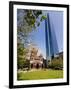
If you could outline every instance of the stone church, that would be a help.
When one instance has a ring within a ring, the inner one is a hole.
[[[29,61],[30,59],[30,68],[34,68],[38,69],[39,68],[43,68],[43,57],[41,53],[38,54],[39,51],[38,50],[34,45],[33,47],[29,48],[28,56],[27,57]]]
[[[31,68],[42,68],[43,66],[43,56],[40,54],[39,56],[37,55],[38,51],[36,48],[32,48],[30,58],[30,62]]]

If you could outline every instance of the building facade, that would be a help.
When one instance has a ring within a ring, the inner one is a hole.
[[[38,49],[34,48],[31,49],[30,60],[30,67],[33,68],[38,68],[36,69],[41,68],[43,67],[43,56],[40,54],[38,57]]]

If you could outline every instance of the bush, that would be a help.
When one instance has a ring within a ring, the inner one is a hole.
[[[52,63],[48,63],[48,68],[54,69],[57,70],[62,70],[63,68],[63,59],[59,58],[59,59],[54,58],[51,62]]]
[[[30,64],[29,60],[25,60],[27,61],[24,61],[23,66],[23,68],[29,68]]]

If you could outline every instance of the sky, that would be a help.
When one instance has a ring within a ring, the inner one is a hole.
[[[45,59],[46,57],[46,42],[45,38],[46,40],[45,33],[45,25],[43,20],[40,24],[40,26],[35,29],[37,30],[33,30],[32,35],[32,41],[35,45],[36,43],[36,47],[39,49],[40,53],[44,56]]]
[[[43,13],[47,15],[48,12],[49,16],[50,26],[51,29],[52,41],[54,52],[55,53],[63,52],[63,12],[61,11],[43,11]],[[32,34],[32,39],[33,43],[35,43],[39,49],[45,59],[46,57],[46,48],[48,48],[46,44],[46,39],[45,32],[46,34],[45,27],[45,21],[41,22],[39,27],[35,28],[37,29],[33,31]],[[48,17],[47,19],[47,32],[49,28],[48,27],[49,27],[48,24]],[[48,42],[47,43],[48,45]]]
[[[49,18],[51,31],[52,38],[53,48],[55,49],[58,49],[58,53],[63,51],[63,12],[59,11],[43,11],[44,16],[45,15],[49,14]],[[46,46],[47,48],[46,41],[46,35],[45,37],[46,34],[44,33],[48,33],[45,31],[45,21],[43,21],[39,24],[41,25],[35,29],[37,30],[33,30],[31,33],[32,37],[30,37],[31,39],[30,40],[35,44],[36,44],[37,47],[39,51],[40,51],[44,58],[46,58]],[[48,26],[49,28],[48,23],[48,16],[47,18],[47,32],[48,30],[49,29]],[[55,33],[55,37],[53,40],[54,35]],[[54,54],[56,51],[57,50],[54,50]],[[57,44],[57,48],[56,47],[56,42]]]

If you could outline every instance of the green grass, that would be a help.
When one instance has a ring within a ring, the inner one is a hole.
[[[34,71],[30,71],[24,72],[25,71],[18,72],[17,77],[18,80],[32,80],[45,79],[50,79],[63,78],[63,70],[38,70]]]

